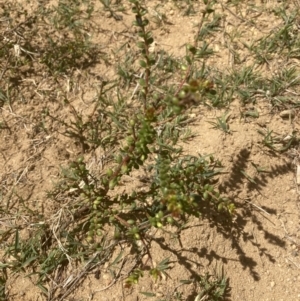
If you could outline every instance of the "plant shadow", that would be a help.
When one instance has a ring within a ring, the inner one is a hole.
[[[257,241],[253,235],[244,231],[246,225],[250,220],[259,232],[263,232],[265,240],[271,244],[284,248],[286,243],[283,239],[267,230],[259,219],[256,214],[253,214],[253,207],[248,203],[232,200],[236,208],[236,212],[234,218],[224,213],[214,210],[204,201],[199,198],[199,210],[201,211],[202,219],[208,221],[209,227],[213,228],[227,240],[230,240],[232,249],[237,255],[237,259],[229,258],[213,250],[209,250],[205,247],[200,248],[196,247],[188,249],[182,248],[178,251],[169,246],[163,239],[152,238],[161,248],[175,255],[180,265],[184,266],[189,272],[191,279],[199,279],[199,268],[202,266],[196,261],[189,260],[189,256],[183,255],[183,253],[192,253],[201,259],[205,258],[208,262],[208,266],[215,262],[224,265],[231,261],[235,261],[241,265],[243,270],[248,270],[254,281],[260,281],[260,276],[257,271],[258,263],[244,251],[243,246],[245,242],[251,243],[252,246],[258,250],[260,258],[263,256],[273,263],[277,262],[274,257],[267,248]],[[228,186],[231,190],[240,189],[246,178],[240,171],[246,169],[250,156],[250,152],[243,148],[238,155],[237,159],[234,163],[228,180],[220,186],[220,191],[225,191]],[[255,183],[249,182],[246,189],[250,190],[255,189],[259,191],[268,184],[269,180],[279,175],[285,174],[291,171],[291,166],[287,164],[285,165],[277,165],[272,168],[272,172],[254,178]],[[275,209],[264,206],[263,209],[268,213],[274,215],[277,213]],[[230,288],[228,283],[228,289],[224,300],[230,300]],[[196,293],[188,297],[188,301],[194,300],[197,295]],[[268,218],[261,211],[257,211],[265,218]],[[192,267],[196,265],[197,269]],[[192,227],[200,227],[198,225]]]

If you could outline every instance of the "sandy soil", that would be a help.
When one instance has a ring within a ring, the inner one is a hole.
[[[172,269],[168,270],[168,277],[156,283],[147,277],[142,278],[138,285],[128,290],[123,288],[122,281],[114,283],[110,271],[124,275],[136,264],[129,249],[122,247],[126,259],[113,268],[107,263],[102,266],[99,277],[95,277],[95,273],[88,275],[65,300],[97,300],[101,301],[134,300],[175,300],[174,291],[182,292],[184,300],[193,301],[196,297],[194,285],[178,286],[181,280],[186,280],[197,274],[213,273],[224,269],[229,284],[226,300],[300,301],[300,207],[296,173],[298,154],[297,145],[284,154],[275,153],[264,146],[258,130],[271,129],[283,138],[294,133],[299,133],[299,113],[296,108],[294,118],[282,118],[279,111],[274,110],[266,96],[259,96],[255,103],[242,108],[238,99],[233,99],[228,109],[221,110],[199,105],[189,113],[196,118],[191,127],[196,136],[191,142],[184,144],[185,153],[193,155],[202,154],[213,154],[223,163],[224,171],[217,182],[220,190],[236,201],[238,208],[232,223],[206,211],[204,219],[191,221],[176,241],[166,234],[163,238],[152,230],[151,252],[154,262],[158,263],[166,257],[170,258]],[[47,133],[41,130],[43,119],[43,110],[47,107],[59,118],[71,120],[69,107],[62,105],[63,94],[55,89],[56,84],[52,77],[43,77],[41,73],[35,74],[26,69],[18,80],[20,94],[14,102],[1,105],[1,122],[8,126],[0,131],[0,144],[1,206],[12,207],[21,197],[26,205],[38,212],[53,212],[57,205],[46,198],[46,193],[59,178],[60,168],[82,153],[81,146],[61,134],[62,130],[58,122],[47,120]],[[246,1],[237,9],[224,7],[226,1],[221,1],[216,7],[220,17],[220,29],[211,38],[211,46],[217,53],[205,63],[212,68],[225,73],[230,69],[250,65],[254,62],[242,42],[250,44],[276,28],[283,21],[270,12],[283,4],[278,1]],[[114,63],[123,59],[113,51],[121,46],[133,47],[136,39],[131,24],[133,18],[131,14],[117,12],[124,18],[117,20],[108,12],[104,12],[100,2],[95,2],[95,10],[99,16],[93,20],[98,30],[93,36],[93,42],[102,45],[112,65],[100,59],[98,63],[85,70],[77,70],[71,80],[67,77],[60,79],[61,89],[67,94],[75,109],[81,112],[89,112],[89,104],[95,95],[95,89],[101,80],[116,75]],[[147,1],[155,44],[155,51],[165,50],[174,57],[182,57],[185,53],[184,43],[193,41],[199,19],[200,3],[194,3],[195,13],[185,17],[186,3],[180,1],[179,8],[174,5],[175,1]],[[27,278],[21,273],[9,275],[6,288],[11,300],[47,300],[34,284],[34,279]],[[300,68],[298,59],[286,61],[279,58],[259,67],[261,74],[274,74],[288,64],[293,64],[299,73]],[[225,134],[208,123],[226,112],[230,113],[229,121],[230,133]],[[241,117],[241,111],[254,108],[259,112],[259,118]],[[155,10],[165,14],[166,20],[158,27],[154,22],[156,14]],[[287,12],[297,9],[297,2],[285,1]],[[241,64],[236,64],[231,51],[232,46],[239,53]],[[227,33],[240,32],[240,39],[230,42]],[[149,298],[138,292],[156,292],[156,298]],[[83,154],[92,162],[96,157],[95,152]],[[254,166],[265,167],[265,172],[258,173]],[[265,9],[258,15],[255,5]],[[34,7],[24,2],[30,12]],[[121,246],[112,257],[115,258],[120,251]],[[124,7],[129,11],[129,4],[124,3]],[[4,219],[0,219],[2,226],[6,223]],[[180,80],[175,74],[173,81]],[[244,175],[250,175],[252,182]],[[4,251],[5,242],[1,245]],[[130,87],[130,94],[134,87]]]

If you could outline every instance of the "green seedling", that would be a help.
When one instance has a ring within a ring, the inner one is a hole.
[[[242,112],[241,113],[241,117],[247,118],[248,117],[255,118],[259,118],[259,111],[258,113],[257,109],[254,108],[254,109]]]
[[[255,179],[250,176],[243,170],[239,171],[245,176],[247,180],[253,184],[257,185],[255,184],[257,184],[255,180]]]
[[[164,277],[166,278],[167,276],[166,270],[170,269],[169,264],[170,264],[169,259],[170,258],[167,258],[163,260],[154,268],[153,267],[150,271],[150,274],[153,278],[156,281],[161,278]]]
[[[255,54],[256,59],[259,64],[263,64],[267,63],[272,60],[277,56],[274,54],[284,54],[289,57],[295,55],[295,46],[299,43],[296,36],[292,34],[296,16],[297,16],[297,11],[288,14],[284,8],[280,8],[274,12],[282,17],[282,23],[281,27],[279,26],[274,31],[260,39],[255,43],[251,45],[244,44],[247,48]]]
[[[266,129],[266,132],[259,130],[258,129],[258,133],[264,136],[263,143],[266,146],[272,150],[281,153],[287,151],[297,140],[296,136],[294,134],[288,136],[284,139],[281,138],[278,134],[274,134],[272,130]]]
[[[170,25],[172,24],[168,19],[166,14],[162,12],[160,12],[159,8],[161,5],[162,4],[157,4],[153,10],[152,18],[152,22],[153,22],[157,25],[158,29],[159,27],[163,27],[166,24]]]
[[[225,113],[220,117],[215,118],[218,120],[215,122],[209,121],[209,123],[213,125],[213,128],[218,129],[222,131],[227,134],[230,134],[231,132],[229,128],[228,120],[230,116],[230,113]]]
[[[251,162],[251,164],[255,169],[258,174],[263,173],[269,173],[271,172],[270,169],[269,171],[267,167],[263,167],[258,165],[253,162]]]
[[[134,285],[137,284],[140,278],[143,277],[143,272],[140,270],[137,269],[133,271],[130,275],[125,281],[124,287],[127,288],[131,288],[133,284]]]
[[[124,18],[120,15],[115,13],[115,11],[111,8],[112,4],[111,6],[111,1],[109,0],[100,0],[100,1],[103,5],[105,10],[109,12],[113,18],[117,21],[120,21]],[[120,10],[120,9],[121,8],[117,9]],[[121,10],[123,10],[122,8]]]
[[[224,300],[224,297],[226,293],[226,290],[228,286],[228,281],[224,273],[223,268],[222,271],[219,275],[212,276],[207,273],[204,276],[200,277],[199,284],[201,291],[197,296],[195,299],[195,301],[207,300],[218,301]]]
[[[269,97],[273,105],[278,107],[285,108],[290,108],[291,98],[292,93],[287,97],[286,90],[292,91],[294,87],[298,86],[300,82],[300,79],[297,71],[294,66],[290,68],[285,68],[272,77],[269,81],[268,89],[269,93]]]

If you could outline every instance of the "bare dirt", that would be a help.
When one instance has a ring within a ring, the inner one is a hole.
[[[121,281],[114,283],[107,264],[102,265],[99,278],[94,273],[87,276],[71,295],[62,300],[97,300],[102,301],[172,299],[176,291],[183,293],[183,300],[193,301],[196,297],[193,285],[178,286],[181,280],[188,280],[192,275],[219,272],[223,269],[228,279],[229,289],[225,300],[300,301],[300,211],[299,194],[296,178],[297,159],[300,153],[296,147],[283,154],[275,153],[264,146],[258,130],[271,129],[283,138],[294,133],[299,133],[300,122],[298,109],[293,118],[281,118],[264,96],[259,96],[254,106],[259,113],[259,118],[241,117],[241,106],[238,100],[233,100],[228,109],[230,133],[226,134],[209,124],[226,111],[199,105],[189,113],[196,119],[190,127],[197,137],[184,145],[185,152],[192,155],[203,154],[212,154],[222,162],[224,170],[218,181],[220,191],[227,194],[236,201],[238,208],[232,223],[227,223],[210,212],[205,212],[203,219],[190,221],[177,240],[167,235],[163,238],[155,238],[156,232],[152,232],[151,253],[156,264],[168,256],[173,264],[166,278],[156,283],[148,277],[143,277],[138,285],[126,291]],[[59,178],[60,168],[82,153],[80,146],[61,134],[61,129],[55,121],[47,125],[47,133],[41,130],[43,109],[47,105],[58,118],[71,119],[69,107],[61,105],[61,94],[57,92],[51,78],[42,78],[31,75],[21,75],[19,83],[20,97],[16,102],[1,106],[1,120],[7,124],[7,128],[0,131],[1,201],[3,206],[10,206],[21,197],[29,208],[49,212],[55,207],[45,196]],[[235,67],[230,47],[238,49],[242,63],[237,68],[251,64],[251,57],[241,41],[249,43],[258,39],[278,26],[281,21],[269,12],[283,4],[278,1],[245,1],[239,10],[225,8],[225,0],[215,6],[221,17],[221,29],[211,37],[211,46],[218,53],[206,62],[210,67],[225,72]],[[201,6],[195,2],[195,15],[183,16],[187,4],[179,2],[179,8],[171,1],[148,1],[151,26],[155,42],[155,51],[165,50],[174,57],[182,57],[185,53],[184,43],[191,43],[196,32]],[[113,50],[123,45],[133,48],[136,39],[131,24],[133,19],[132,15],[118,12],[124,18],[117,20],[102,10],[102,4],[97,2],[94,7],[99,16],[93,20],[100,30],[93,37],[93,41],[104,46],[105,52],[110,54],[109,61],[115,62],[122,59]],[[113,64],[106,64],[100,60],[99,64],[85,70],[77,70],[70,89],[70,78],[60,78],[60,85],[76,109],[81,112],[88,111],[97,87],[102,78],[110,78],[116,74]],[[34,284],[34,280],[21,273],[10,275],[6,288],[11,300],[47,300]],[[264,74],[275,74],[286,64],[293,64],[300,73],[299,59],[287,62],[280,60],[262,66],[259,71]],[[115,274],[125,275],[135,264],[131,258],[130,249],[123,248],[125,259],[114,268]],[[167,19],[158,27],[153,21],[155,17],[155,9],[166,15]],[[226,33],[235,31],[240,33],[239,42],[230,42]],[[296,9],[297,2],[285,1],[287,12]],[[157,293],[156,299],[147,297],[139,293],[144,291]],[[96,152],[84,155],[93,162],[97,159]],[[17,221],[0,220],[0,225],[6,226]],[[265,172],[258,173],[255,166],[265,167]],[[256,6],[263,9],[262,14],[257,14]],[[180,77],[175,75],[171,81],[179,81]],[[54,102],[49,102],[49,94]],[[125,3],[126,11],[130,7]],[[119,249],[113,257],[118,255]],[[23,5],[28,6],[25,0]]]

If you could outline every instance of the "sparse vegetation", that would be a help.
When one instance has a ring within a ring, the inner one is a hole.
[[[298,9],[291,13],[280,6],[271,12],[282,22],[274,30],[257,39],[245,42],[237,29],[224,32],[224,44],[232,59],[232,68],[226,72],[213,67],[209,64],[218,54],[210,41],[222,28],[223,17],[214,0],[203,0],[200,6],[194,1],[172,1],[172,6],[184,16],[199,16],[193,42],[186,43],[184,56],[176,57],[165,50],[155,51],[156,39],[151,21],[156,29],[164,30],[165,24],[172,24],[167,14],[157,5],[149,11],[149,4],[142,0],[115,1],[101,0],[99,6],[90,0],[72,2],[59,0],[55,6],[35,4],[28,11],[12,0],[4,4],[0,11],[1,40],[0,55],[0,106],[3,113],[0,122],[1,141],[13,136],[19,122],[27,129],[33,150],[43,144],[43,152],[32,151],[22,172],[3,178],[0,190],[1,253],[0,270],[0,300],[11,300],[6,281],[12,275],[28,276],[41,291],[46,300],[65,300],[89,274],[105,266],[112,279],[108,287],[120,281],[123,289],[131,290],[144,276],[156,283],[169,277],[169,272],[176,263],[168,257],[155,263],[151,250],[154,231],[159,238],[167,237],[178,242],[182,232],[193,219],[207,220],[213,226],[218,225],[220,219],[229,228],[234,227],[236,212],[241,206],[232,196],[230,187],[220,189],[217,180],[225,167],[216,154],[190,155],[184,145],[196,136],[189,126],[196,121],[195,107],[223,110],[211,125],[227,134],[233,134],[230,124],[230,105],[235,100],[239,101],[241,122],[260,118],[260,101],[267,104],[272,112],[287,112],[283,116],[291,122],[300,103],[295,97],[299,88],[299,66],[289,61],[297,57],[299,46],[299,34],[295,27]],[[223,271],[219,274],[193,273],[190,280],[184,280],[170,293],[162,296],[157,292],[140,291],[141,295],[159,300],[225,300],[228,295],[229,282]],[[22,176],[35,167],[35,160],[40,160],[48,142],[63,136],[66,144],[57,151],[64,154],[64,160],[50,186],[36,198],[33,194],[34,184],[24,195],[18,187],[25,181]],[[267,127],[257,129],[261,137],[261,148],[281,154],[298,145],[297,130],[284,137]],[[132,33],[111,31],[101,28],[94,20],[98,15],[121,22],[125,13],[132,17]],[[17,108],[27,105],[27,109],[41,101],[37,113],[26,119],[14,112]],[[270,64],[279,57],[285,67],[267,74],[259,71],[260,67]],[[105,39],[126,39],[108,49],[93,40],[98,33]],[[237,15],[240,1],[230,1],[221,5],[224,11]],[[130,250],[134,264],[121,274],[125,260],[125,248]],[[257,177],[253,178],[241,167],[239,171],[241,177],[258,186]],[[193,284],[193,294],[185,297],[178,287]],[[92,93],[85,94],[79,85],[83,80],[90,85]],[[106,75],[93,69],[100,64],[102,70],[114,70],[114,75]],[[267,172],[260,165],[251,162],[258,174]],[[252,5],[248,10],[255,13],[260,10]],[[3,148],[1,152],[5,163],[8,159]],[[17,118],[17,123],[12,123],[9,114]],[[254,25],[255,21],[248,20],[247,26]],[[241,52],[242,47],[247,50],[246,54]],[[244,66],[250,56],[252,60]],[[76,104],[79,98],[82,105]]]

